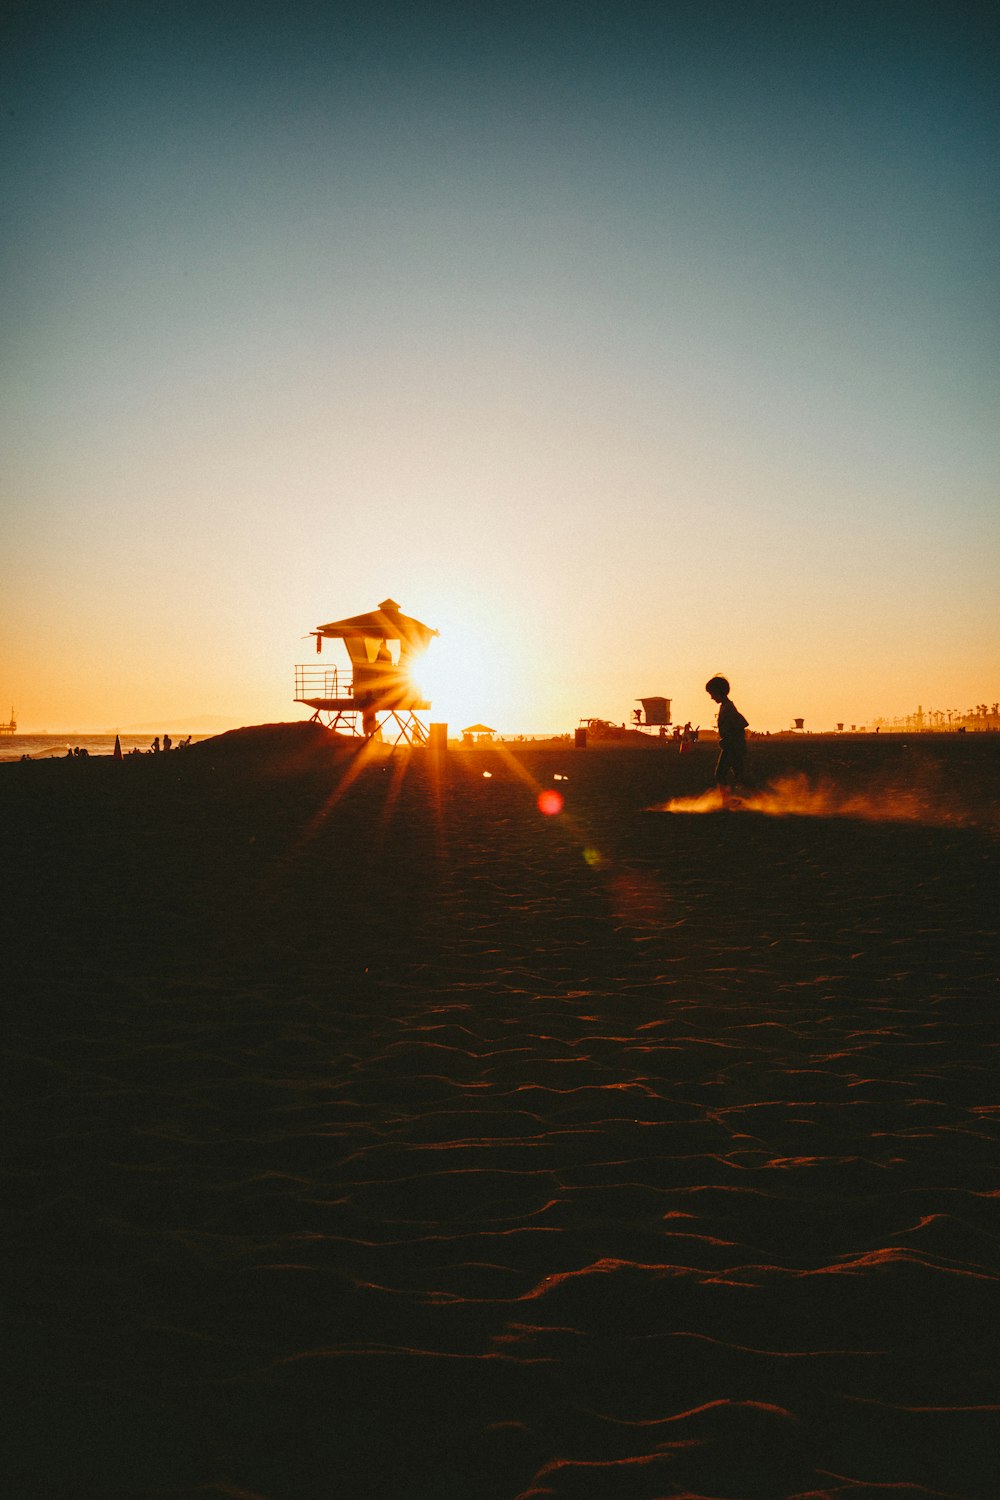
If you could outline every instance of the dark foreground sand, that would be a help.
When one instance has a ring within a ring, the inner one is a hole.
[[[827,811],[853,798],[851,816],[670,815],[645,809],[705,787],[712,753],[570,750],[451,754],[438,769],[422,751],[373,762],[349,784],[354,755],[302,726],[231,736],[168,757],[18,765],[0,769],[4,853],[4,1281],[8,1297],[5,1488],[16,1496],[431,1497],[437,1500],[652,1500],[656,1497],[997,1497],[1000,1493],[996,905],[999,741],[992,739],[773,742],[756,750],[756,774],[830,780]],[[541,786],[564,793],[564,813],[546,819],[534,807]]]

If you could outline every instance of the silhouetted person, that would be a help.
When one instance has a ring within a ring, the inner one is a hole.
[[[159,736],[156,736],[152,744],[151,749],[153,753],[160,753],[160,743]]]
[[[173,745],[169,734],[164,733],[162,747],[164,751],[169,751]]]
[[[728,680],[721,676],[715,676],[706,683],[706,690],[711,698],[719,704],[718,725],[720,751],[715,770],[715,780],[720,787],[740,785],[743,781],[746,752],[746,732],[748,722],[729,698],[730,686]]]

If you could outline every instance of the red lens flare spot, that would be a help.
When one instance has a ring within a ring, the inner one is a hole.
[[[561,794],[554,790],[545,790],[540,793],[537,800],[538,809],[544,816],[552,816],[557,815],[563,810],[564,800]]]

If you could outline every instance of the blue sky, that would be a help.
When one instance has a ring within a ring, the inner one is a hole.
[[[222,714],[251,721],[296,717],[290,673],[308,629],[388,596],[441,630],[434,718],[484,719],[510,731],[566,729],[586,714],[625,719],[638,695],[666,693],[684,718],[708,720],[705,677],[723,669],[752,724],[779,729],[801,714],[814,726],[997,697],[997,19],[986,4],[696,4],[404,6],[109,4],[14,5],[5,23],[0,103],[2,413],[0,531],[5,559],[0,690],[27,727],[100,727],[158,715]]]

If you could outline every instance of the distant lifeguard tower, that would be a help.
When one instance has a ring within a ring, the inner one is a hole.
[[[652,696],[637,700],[642,706],[642,710],[633,709],[634,727],[638,729],[655,728],[664,731],[671,722],[671,700],[661,696]]]
[[[416,658],[423,654],[438,631],[402,613],[398,604],[390,598],[381,602],[375,611],[316,627],[310,634],[315,637],[317,653],[321,653],[324,639],[343,640],[350,662],[350,667],[304,665],[295,666],[295,701],[313,709],[313,720],[370,739],[380,735],[384,726],[391,723],[397,728],[396,742],[402,739],[411,744],[427,743],[427,731],[417,712],[431,708],[410,675]]]

